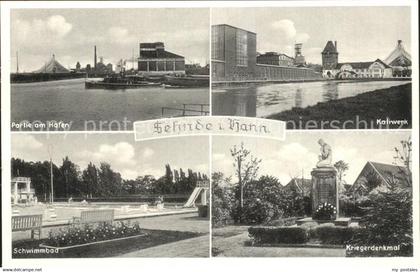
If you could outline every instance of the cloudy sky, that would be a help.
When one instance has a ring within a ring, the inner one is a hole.
[[[138,55],[139,42],[148,42],[163,41],[168,51],[185,56],[187,63],[194,62],[208,63],[209,47],[209,10],[193,8],[185,9],[165,9],[160,9],[24,9],[17,9],[11,11],[11,39],[12,71],[16,71],[16,51],[19,51],[19,71],[32,71],[39,68],[50,59],[54,52],[56,59],[66,67],[74,67],[78,60],[84,68],[88,63],[93,64],[93,46],[97,45],[98,56],[103,56],[106,63],[116,63],[121,59],[131,59],[133,54]]]
[[[287,133],[285,141],[281,141],[253,138],[239,137],[230,137],[214,136],[212,146],[213,152],[212,171],[222,171],[227,177],[232,176],[234,181],[236,180],[234,174],[233,161],[229,150],[235,145],[239,146],[242,140],[246,148],[251,150],[252,154],[262,160],[259,173],[261,175],[272,175],[278,178],[283,185],[287,184],[293,177],[302,177],[302,171],[305,178],[312,178],[310,173],[317,163],[320,148],[317,142],[319,138],[323,138],[332,148],[333,154],[333,163],[342,159],[349,164],[349,169],[344,179],[348,184],[352,184],[360,172],[367,161],[371,161],[392,164],[394,161],[394,147],[400,147],[400,140],[407,140],[410,134],[409,132],[362,131],[356,132],[345,131],[341,130],[336,132],[332,131],[325,132],[303,131],[296,131]]]
[[[328,40],[338,41],[339,61],[371,61],[378,58],[383,59],[394,49],[399,39],[403,40],[406,49],[410,52],[410,9],[406,7],[334,7],[322,8],[318,7],[294,8],[236,8],[212,9],[212,24],[228,24],[257,33],[257,51],[263,53],[269,51],[282,52],[294,56],[293,44],[297,42],[303,42],[303,52],[307,61],[321,64],[321,52]]]
[[[90,161],[97,165],[101,162],[106,162],[110,164],[113,169],[120,172],[123,178],[135,178],[141,175],[151,174],[157,177],[164,175],[165,168],[165,164],[169,163],[173,169],[177,168],[190,169],[208,174],[208,160],[209,156],[208,141],[208,137],[183,137],[137,142],[134,141],[134,135],[125,133],[111,134],[80,134],[12,134],[12,157],[19,158],[29,161],[42,161],[49,160],[48,150],[51,145],[53,163],[58,165],[62,165],[62,159],[67,156],[83,170]]]

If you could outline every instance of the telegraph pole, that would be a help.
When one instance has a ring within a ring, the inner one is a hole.
[[[48,151],[50,159],[50,184],[51,188],[50,193],[50,201],[52,205],[54,201],[54,197],[53,182],[53,172],[52,157],[51,153],[52,149],[52,147],[50,144],[48,147]]]

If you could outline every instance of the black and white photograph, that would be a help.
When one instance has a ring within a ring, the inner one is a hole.
[[[134,121],[146,120],[176,116],[207,115],[209,111],[209,9],[136,9],[17,9],[11,11],[11,131],[68,131],[72,130],[83,131],[131,130]]]
[[[212,257],[392,257],[413,256],[413,234],[412,163],[411,159],[412,145],[410,132],[349,132],[343,131],[339,133],[314,132],[310,133],[288,132],[285,142],[265,139],[222,137],[213,137],[212,164]]]
[[[30,1],[0,1],[1,57],[1,240],[0,268],[9,272],[103,271],[178,272],[200,271],[281,272],[420,272],[419,181],[419,72],[418,1],[402,0],[150,1]]]
[[[212,114],[257,117],[286,121],[288,129],[338,129],[411,128],[411,84],[412,64],[410,50],[411,46],[410,7],[397,7],[293,7],[271,8],[212,8],[211,60],[212,64]]]
[[[13,136],[11,164],[12,168],[11,191],[12,215],[12,258],[70,258],[137,257],[209,257],[209,220],[208,203],[209,196],[208,137],[187,137],[157,141],[135,142],[131,134],[75,134],[69,135],[22,134]],[[194,150],[185,151],[188,145],[196,146]]]

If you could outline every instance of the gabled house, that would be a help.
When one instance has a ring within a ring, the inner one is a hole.
[[[310,197],[312,188],[312,181],[311,179],[297,178],[293,178],[289,183],[284,186],[284,190],[288,192],[303,196],[304,197]]]
[[[352,186],[348,191],[354,195],[366,195],[375,188],[380,188],[383,190],[388,190],[392,187],[396,186],[400,188],[412,188],[412,177],[406,167],[400,166],[375,162],[368,161],[360,173]]]

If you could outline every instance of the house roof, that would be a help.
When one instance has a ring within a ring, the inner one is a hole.
[[[322,52],[323,53],[328,53],[326,52],[333,53],[338,53],[337,49],[332,41],[328,41]]]
[[[370,163],[375,168],[380,175],[383,180],[389,185],[389,181],[393,179],[397,179],[397,182],[405,187],[411,186],[411,179],[410,174],[407,169],[407,168],[401,166],[386,164],[375,162],[367,162]]]
[[[294,191],[302,194],[306,196],[309,196],[311,192],[312,186],[312,181],[311,179],[297,178],[293,178],[289,183],[284,186],[285,190]]]
[[[35,73],[69,73],[71,72],[62,65],[55,59],[55,55],[53,55],[52,58],[39,69],[35,71],[32,72]]]
[[[366,187],[365,183],[362,183],[366,181],[360,178],[368,174],[367,171],[375,171],[375,172],[384,186],[388,187],[392,184],[390,183],[393,182],[399,186],[404,188],[411,187],[411,175],[405,167],[389,164],[368,161],[357,178],[350,190],[351,191],[358,190],[359,187]]]
[[[398,40],[397,45],[396,47],[384,61],[389,65],[394,66],[401,66],[406,65],[411,66],[411,56],[405,49],[403,45],[401,40]]]
[[[376,62],[380,63],[386,67],[387,68],[391,68],[390,66],[385,63],[382,60],[378,59],[374,60],[376,61],[364,62],[352,62],[338,63],[336,67],[338,69],[339,69],[344,65],[349,65],[354,69],[368,69],[372,64]]]

